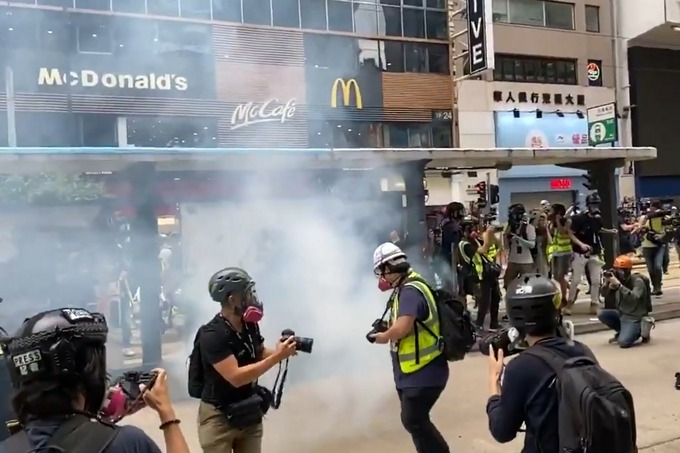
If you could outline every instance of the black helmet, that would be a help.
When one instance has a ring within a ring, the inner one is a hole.
[[[2,339],[2,349],[9,366],[11,379],[15,387],[35,379],[55,379],[60,377],[79,376],[85,372],[77,358],[84,347],[104,347],[107,340],[108,328],[103,315],[78,308],[63,308],[39,313],[25,320],[14,336]],[[101,353],[101,368],[105,369],[105,355]]]
[[[558,325],[559,312],[556,302],[559,292],[552,280],[538,274],[524,274],[511,282],[506,293],[506,309],[511,325],[516,328],[533,327],[547,328]]]
[[[511,205],[509,208],[509,213],[512,217],[512,215],[517,216],[521,216],[525,214],[526,210],[523,204],[518,203]]]
[[[586,205],[590,205],[599,204],[601,203],[601,199],[598,193],[596,192],[591,194],[586,197]]]
[[[244,269],[233,267],[228,267],[217,272],[209,279],[209,292],[212,299],[217,302],[224,302],[230,294],[244,292],[254,283],[252,279]]]

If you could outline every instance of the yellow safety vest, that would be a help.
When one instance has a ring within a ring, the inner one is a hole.
[[[483,265],[480,253],[475,253],[472,257],[468,257],[465,253],[464,246],[471,242],[467,241],[461,240],[458,245],[459,249],[459,253],[464,262],[469,265],[473,267],[478,277],[481,278],[483,273]]]
[[[418,280],[408,281],[402,287],[412,287],[418,290],[427,301],[429,314],[424,323],[432,332],[434,336],[425,330],[414,328],[411,333],[397,342],[396,351],[401,371],[406,374],[413,373],[421,369],[442,353],[439,344],[440,325],[438,311],[434,297],[427,285]],[[393,304],[391,310],[390,321],[391,325],[396,321],[399,310],[399,298],[398,291],[393,300]],[[423,278],[415,272],[411,271],[407,278]]]
[[[654,232],[655,233],[660,234],[664,232],[663,221],[663,217],[658,217],[654,218],[645,220],[645,228]],[[648,240],[644,234],[642,243],[642,247],[657,247],[658,245]]]
[[[549,258],[558,253],[563,254],[570,253],[572,250],[572,244],[571,239],[569,235],[565,233],[559,233],[559,229],[555,228],[552,235],[552,240],[551,244],[547,248]]]
[[[492,244],[489,248],[487,255],[486,255],[490,262],[496,262],[496,261],[498,254],[498,248],[496,244]]]

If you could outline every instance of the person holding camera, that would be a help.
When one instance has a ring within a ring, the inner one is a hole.
[[[665,237],[664,220],[666,216],[660,201],[656,200],[651,202],[649,210],[640,221],[643,231],[642,249],[643,255],[652,285],[652,296],[660,296],[663,294],[662,289],[662,281],[664,273],[663,267],[665,254],[667,253],[667,245],[664,241]]]
[[[436,301],[430,288],[418,274],[412,270],[404,252],[393,243],[384,243],[375,250],[373,257],[374,274],[378,279],[378,288],[384,292],[392,292],[382,319],[376,322],[367,337],[370,342],[380,344],[390,343],[395,383],[401,406],[401,422],[411,437],[418,453],[448,453],[450,449],[446,441],[430,419],[430,412],[443,391],[449,378],[448,363],[442,354],[439,342],[440,324]],[[388,320],[383,324],[382,320],[389,314]]]
[[[512,281],[507,289],[505,302],[510,324],[524,337],[527,348],[505,366],[503,349],[495,350],[491,345],[489,349],[489,386],[490,396],[486,408],[491,436],[501,444],[512,441],[520,431],[522,424],[527,425],[523,453],[538,453],[563,451],[559,448],[557,392],[553,384],[555,372],[540,358],[531,353],[532,348],[544,348],[564,358],[586,356],[594,357],[586,345],[558,335],[561,324],[558,306],[559,291],[556,285],[547,277],[535,274],[526,274]]]
[[[273,403],[273,397],[270,391],[256,384],[258,379],[272,368],[296,353],[297,341],[293,335],[278,342],[275,349],[266,348],[258,324],[263,316],[263,306],[257,297],[254,281],[244,269],[229,267],[216,272],[209,280],[208,287],[212,300],[221,304],[221,310],[212,320],[200,327],[196,335],[189,365],[189,395],[200,399],[198,414],[198,428],[199,442],[204,453],[260,453],[263,433],[262,421],[265,413]]]
[[[639,338],[643,344],[650,341],[652,319],[648,316],[652,309],[650,289],[651,285],[645,276],[632,272],[633,264],[631,259],[626,254],[616,257],[612,270],[605,272],[603,276],[605,283],[602,293],[606,300],[612,298],[616,308],[606,308],[600,311],[597,318],[616,333],[609,343],[618,343],[621,348],[628,348],[636,344]]]
[[[108,328],[103,315],[76,308],[62,308],[39,313],[26,320],[14,336],[2,340],[3,354],[8,360],[14,392],[12,403],[17,419],[10,423],[12,435],[0,444],[0,452],[57,451],[92,453],[161,453],[160,449],[147,434],[135,426],[117,426],[104,418],[101,411],[111,392],[118,389],[109,389],[106,368],[106,344]],[[138,396],[135,401],[126,400],[119,418],[148,406],[159,414],[159,428],[164,432],[167,453],[189,453],[189,448],[183,435],[168,393],[165,370],[154,370],[154,384],[149,390],[136,388]]]
[[[536,231],[534,226],[527,222],[525,207],[521,204],[514,204],[509,208],[508,219],[508,224],[504,233],[505,241],[505,249],[508,250],[507,266],[504,276],[504,287],[507,288],[508,284],[520,275],[532,273],[534,269],[535,261],[534,257],[536,253]]]
[[[501,295],[499,280],[501,269],[497,262],[498,248],[495,234],[497,230],[495,226],[489,225],[479,240],[476,230],[476,220],[471,217],[466,217],[461,222],[463,238],[459,244],[459,254],[461,258],[461,274],[464,282],[465,294],[472,294],[477,297],[478,309],[475,325],[479,332],[484,331],[484,321],[488,312],[490,316],[489,326],[491,330],[499,329],[499,311]]]

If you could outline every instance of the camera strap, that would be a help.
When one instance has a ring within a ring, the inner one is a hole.
[[[274,409],[278,409],[281,405],[285,382],[287,378],[288,372],[289,359],[286,359],[284,363],[279,363],[277,374],[274,384],[272,388],[273,399],[272,406]]]

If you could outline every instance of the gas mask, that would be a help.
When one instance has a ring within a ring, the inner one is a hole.
[[[588,204],[587,207],[589,213],[594,215],[599,214],[600,214],[600,207],[599,203],[595,204]]]
[[[263,317],[263,304],[259,300],[253,284],[246,291],[244,300],[241,304],[240,309],[243,320],[247,323],[257,323],[261,321]]]

